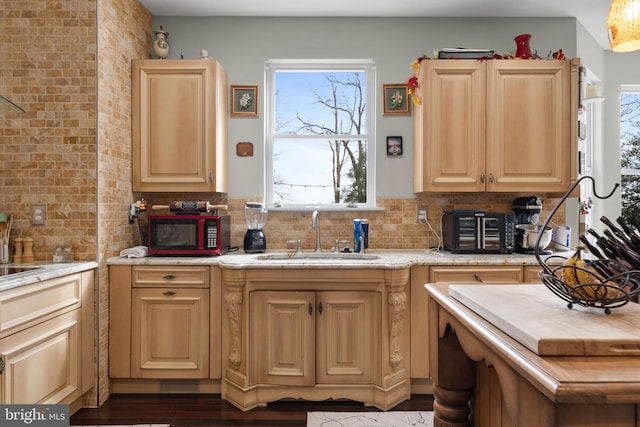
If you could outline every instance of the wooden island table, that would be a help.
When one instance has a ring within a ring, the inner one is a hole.
[[[475,285],[427,284],[429,325],[429,355],[434,394],[435,427],[467,426],[486,427],[543,427],[588,426],[640,427],[640,304],[631,303],[615,309],[608,316],[600,309],[575,306],[571,309],[543,285]]]

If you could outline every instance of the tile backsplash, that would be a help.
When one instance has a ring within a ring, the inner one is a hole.
[[[321,244],[323,250],[328,250],[335,246],[335,240],[346,240],[353,241],[353,218],[367,218],[369,222],[369,249],[425,249],[439,246],[438,236],[441,230],[440,219],[442,211],[454,209],[476,209],[494,212],[511,212],[512,199],[523,194],[430,193],[418,195],[414,198],[404,199],[379,199],[377,204],[382,210],[360,212],[320,212]],[[300,240],[303,251],[315,249],[315,230],[311,226],[311,212],[295,212],[270,210],[264,230],[267,240],[267,249],[294,249],[293,245],[287,245],[288,240]],[[227,204],[232,226],[231,245],[242,249],[244,235],[247,229],[244,214],[245,199],[228,199],[220,198],[208,201],[215,204]],[[159,194],[146,194],[142,196],[151,204],[167,204],[173,200],[183,200],[185,196],[172,198]],[[540,224],[557,203],[558,199],[547,199],[542,195],[538,195],[543,201],[543,209]],[[417,206],[428,208],[428,224],[417,224]],[[564,210],[560,209],[553,219],[556,224],[564,224]],[[190,194],[186,200],[206,200],[211,194],[204,195]],[[144,229],[145,217],[141,216],[140,221]]]

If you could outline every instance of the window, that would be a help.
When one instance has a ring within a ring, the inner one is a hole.
[[[296,209],[317,209],[370,208],[375,207],[375,61],[369,60],[267,60],[265,68],[266,74],[266,113],[265,188],[266,203],[269,208]]]
[[[637,220],[640,216],[640,86],[625,86],[622,87],[620,99],[620,122],[621,144],[621,191],[622,217],[628,221]]]
[[[579,110],[578,148],[579,150],[579,172],[580,176],[593,176],[593,166],[594,124],[594,106],[593,102],[586,102]],[[593,216],[592,205],[594,197],[593,190],[593,185],[591,181],[583,181],[580,186],[579,207],[579,211],[583,216],[582,220],[585,224],[586,229],[593,227]]]

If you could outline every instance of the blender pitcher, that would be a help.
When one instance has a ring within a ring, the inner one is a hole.
[[[252,202],[247,202],[245,205],[245,217],[248,228],[244,238],[244,249],[245,253],[263,253],[266,249],[266,238],[262,229],[266,221],[267,211],[262,203]]]

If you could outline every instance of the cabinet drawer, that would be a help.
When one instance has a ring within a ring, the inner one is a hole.
[[[439,282],[467,284],[494,284],[501,283],[512,284],[521,283],[523,279],[522,267],[518,266],[502,266],[498,267],[484,266],[439,266],[437,267],[431,267],[430,274],[430,282],[433,283]]]
[[[81,307],[81,274],[74,274],[8,290],[0,293],[0,338],[66,311]]]
[[[190,287],[209,288],[209,266],[184,266],[176,267],[164,266],[160,267],[144,266],[133,267],[132,287],[158,287],[175,286]]]

